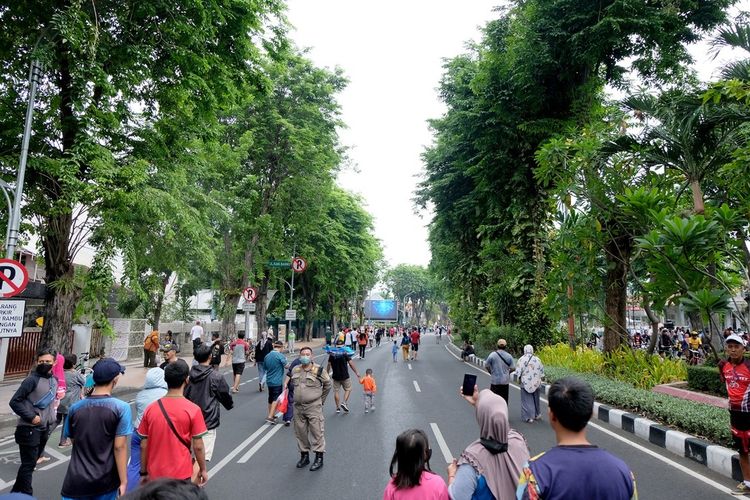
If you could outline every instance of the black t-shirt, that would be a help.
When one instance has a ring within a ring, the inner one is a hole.
[[[210,364],[217,366],[221,364],[221,357],[224,353],[224,345],[219,341],[217,341],[212,344],[211,351],[211,359]]]
[[[332,367],[332,379],[338,381],[342,381],[350,378],[349,374],[348,363],[351,358],[346,354],[339,354],[335,355],[329,355],[329,361]]]

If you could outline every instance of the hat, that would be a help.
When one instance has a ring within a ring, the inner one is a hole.
[[[119,375],[125,373],[125,367],[112,358],[102,358],[93,365],[93,379],[96,384],[104,384],[110,382]]]
[[[173,350],[177,353],[181,352],[180,351],[178,344],[168,342],[163,344],[160,350],[163,352],[167,352]]]
[[[745,342],[739,335],[735,334],[732,334],[725,338],[726,343],[727,342],[732,341],[739,343],[741,345],[745,346]]]
[[[506,347],[507,345],[507,341],[504,339],[499,339],[497,342],[497,347]]]
[[[284,343],[282,341],[278,340],[275,340],[273,344],[274,347],[283,347]]]

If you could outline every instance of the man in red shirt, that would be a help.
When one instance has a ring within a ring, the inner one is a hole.
[[[725,340],[728,359],[720,361],[719,370],[721,379],[726,385],[729,401],[730,423],[735,448],[739,453],[739,461],[744,481],[739,484],[732,494],[739,495],[750,494],[750,461],[749,457],[750,449],[750,361],[744,358],[745,348],[745,342],[741,337],[735,334],[730,334]]]
[[[420,335],[419,330],[414,326],[410,335],[411,345],[411,359],[417,360],[420,339]]]
[[[137,431],[141,438],[141,476],[145,481],[165,477],[189,481],[193,475],[191,444],[199,470],[194,481],[201,486],[208,480],[205,457],[205,449],[202,437],[207,431],[203,415],[199,406],[183,397],[184,389],[188,381],[189,367],[183,359],[165,366],[165,378],[168,388],[167,394],[147,407]]]

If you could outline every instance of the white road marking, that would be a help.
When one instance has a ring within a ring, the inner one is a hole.
[[[434,436],[435,434],[436,441],[442,453],[446,463],[452,463],[453,457],[447,444],[437,424],[435,423],[430,423]]]
[[[260,440],[244,455],[236,463],[246,463],[266,442],[277,432],[284,426],[281,425],[277,425]]]
[[[416,392],[421,392],[421,390],[416,380],[415,381],[414,379],[413,384],[415,388]]]
[[[253,381],[257,380],[258,378],[259,377],[255,377],[239,384],[241,386]]]
[[[209,473],[209,478],[213,478],[216,474],[235,458],[239,453],[251,443],[261,434],[266,431],[269,427],[268,425],[264,424],[250,436],[227,455],[218,463],[208,471]]]
[[[411,370],[412,370],[412,366],[410,362],[408,365],[408,369]]]
[[[724,486],[670,459],[639,444],[625,438],[614,432],[604,428],[601,426],[590,421],[588,425],[632,447],[649,455],[670,466],[695,478],[707,484],[724,493],[731,494],[731,489]],[[488,376],[490,376],[486,371],[482,370],[470,363],[465,363]],[[445,348],[455,359],[461,360],[446,345]],[[510,385],[520,391],[520,387],[514,384]],[[545,398],[540,398],[543,402],[548,403]]]
[[[65,455],[61,453],[49,446],[46,446],[44,452],[59,460],[65,460],[69,458]]]

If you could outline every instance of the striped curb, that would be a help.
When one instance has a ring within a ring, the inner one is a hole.
[[[690,459],[707,467],[713,471],[731,479],[742,481],[742,475],[737,452],[670,428],[666,426],[636,414],[630,413],[595,401],[593,414],[595,418],[616,428],[633,434],[639,438],[659,447],[669,450],[673,454]],[[484,369],[485,361],[474,355],[470,355],[467,361],[478,367]],[[460,354],[460,349],[453,344],[448,344],[449,348]],[[544,384],[545,397],[549,390],[549,384]]]

